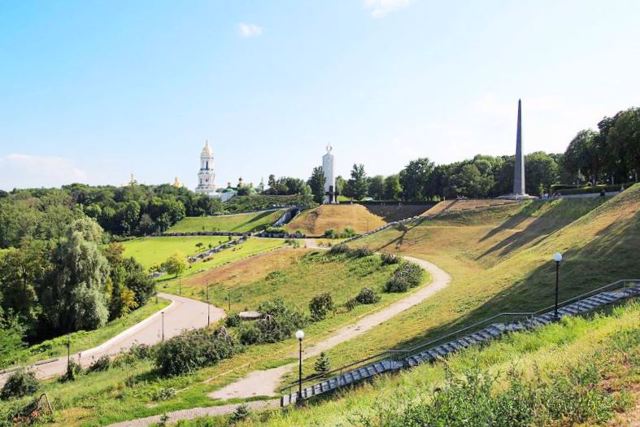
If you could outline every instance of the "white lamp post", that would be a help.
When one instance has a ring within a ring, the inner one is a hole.
[[[555,295],[555,305],[554,314],[556,319],[558,319],[558,310],[559,288],[559,267],[561,262],[563,258],[562,254],[558,252],[556,252],[553,256],[553,261],[555,261],[556,265],[556,272]]]
[[[302,342],[304,338],[305,335],[303,330],[300,330],[296,331],[295,336],[298,339],[299,343],[299,384],[298,397],[297,402],[301,404],[302,398]]]

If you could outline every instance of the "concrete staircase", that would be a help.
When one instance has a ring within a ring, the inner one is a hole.
[[[430,363],[473,345],[481,345],[511,332],[527,331],[536,329],[557,321],[563,317],[581,315],[627,299],[640,296],[640,280],[625,281],[632,283],[626,287],[614,290],[600,292],[596,294],[564,303],[558,310],[557,319],[553,309],[525,316],[520,320],[503,323],[492,323],[479,329],[450,335],[448,339],[440,344],[428,345],[404,351],[395,351],[386,353],[386,358],[351,369],[332,377],[303,388],[301,398],[304,400],[364,381],[378,375],[412,367],[425,363]],[[294,391],[281,396],[280,402],[282,406],[287,406],[297,401],[299,395]]]

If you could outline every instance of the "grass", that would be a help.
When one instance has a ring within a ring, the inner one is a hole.
[[[611,419],[615,425],[625,425],[631,415],[623,413],[632,409],[636,400],[640,401],[637,386],[640,382],[640,303],[631,303],[625,306],[616,308],[610,313],[587,318],[564,319],[561,323],[545,327],[534,332],[513,334],[482,348],[472,348],[432,365],[423,365],[396,375],[384,376],[354,389],[337,394],[328,399],[309,404],[306,408],[253,416],[251,420],[241,425],[266,425],[280,427],[306,425],[310,419],[316,425],[407,425],[408,415],[419,416],[419,408],[427,406],[443,392],[451,396],[456,381],[473,379],[492,383],[489,396],[466,387],[457,390],[460,394],[459,408],[446,414],[451,417],[447,425],[482,425],[481,420],[469,423],[472,418],[481,414],[488,399],[497,399],[514,380],[514,372],[520,373],[523,387],[536,387],[538,382],[556,387],[566,379],[577,383],[569,392],[581,393],[581,402],[550,402],[542,394],[540,403],[551,407],[559,403],[566,407],[563,422],[559,424],[552,423],[553,416],[546,420],[553,425],[567,425],[580,422],[586,425],[604,424]],[[178,424],[182,426],[204,425],[205,419]],[[208,419],[211,426],[224,425],[225,419]],[[514,413],[525,414],[528,408],[520,408]],[[455,417],[462,414],[465,418],[455,421]],[[431,406],[430,411],[435,412],[439,408]],[[514,417],[509,423],[517,424]],[[469,374],[478,372],[478,377]]]
[[[186,217],[167,230],[167,232],[190,232],[213,231],[250,232],[261,230],[270,226],[282,216],[285,210],[272,210],[247,213],[224,215],[193,217]]]
[[[326,230],[331,229],[341,232],[348,227],[352,228],[356,233],[362,233],[386,224],[383,218],[373,214],[362,205],[356,204],[351,205],[322,205],[314,209],[304,211],[290,222],[286,227],[287,231],[294,232],[299,230],[307,235],[318,236],[323,235]]]
[[[245,351],[215,366],[203,369],[194,374],[173,378],[157,378],[149,362],[140,361],[124,368],[116,368],[104,373],[96,373],[80,377],[76,382],[63,384],[52,381],[47,382],[43,389],[53,401],[57,410],[56,425],[99,425],[196,406],[210,406],[225,403],[212,400],[206,394],[255,370],[279,366],[295,361],[295,337],[282,342],[248,347]],[[222,305],[224,301],[224,288],[243,296],[241,301],[234,302],[232,309],[255,308],[261,301],[279,296],[307,311],[308,299],[320,292],[331,291],[336,303],[341,303],[357,294],[362,285],[380,289],[396,266],[382,266],[378,255],[355,259],[347,259],[343,256],[329,257],[323,252],[300,249],[288,249],[260,255],[260,265],[271,265],[277,267],[275,275],[262,266],[257,272],[251,268],[243,275],[250,264],[239,262],[217,269],[220,281],[214,286],[214,300]],[[305,328],[307,334],[306,345],[312,345],[331,334],[337,329],[387,305],[408,294],[383,294],[378,304],[357,306],[353,311],[340,310],[323,321],[312,323]],[[166,387],[178,390],[175,396],[165,401],[154,401],[153,396]],[[192,290],[197,295],[206,281],[200,280],[200,276],[194,275],[184,290]]]
[[[125,330],[164,308],[171,302],[160,298],[156,304],[155,299],[151,299],[146,305],[120,318],[114,320],[108,323],[104,327],[91,331],[79,331],[67,335],[44,341],[36,345],[24,349],[15,355],[13,362],[23,364],[30,364],[42,360],[63,356],[67,354],[67,341],[70,340],[72,353],[90,349],[99,345],[114,337]]]
[[[151,237],[139,238],[123,242],[125,249],[124,256],[134,258],[147,269],[160,264],[173,254],[179,253],[185,256],[190,256],[205,251],[210,245],[214,247],[224,242],[228,241],[228,237],[212,236],[198,236],[170,237]]]

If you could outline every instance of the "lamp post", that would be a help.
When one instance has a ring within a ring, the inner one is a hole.
[[[67,338],[67,372],[70,378],[71,375],[70,372],[71,371],[70,358],[70,344],[71,346],[70,340],[70,336],[68,333]]]
[[[305,334],[303,330],[297,330],[295,335],[299,342],[299,385],[297,402],[299,405],[302,401],[302,343]]]
[[[165,335],[164,332],[164,311],[162,311],[161,314],[161,340],[163,343]]]
[[[209,293],[209,289],[210,285],[208,283],[206,290],[207,311],[207,326],[211,325],[210,324],[210,312]]]
[[[558,318],[558,311],[559,289],[559,267],[563,257],[561,253],[557,252],[553,255],[553,261],[555,261],[556,265],[556,270],[555,293],[555,301],[554,316],[557,320]]]

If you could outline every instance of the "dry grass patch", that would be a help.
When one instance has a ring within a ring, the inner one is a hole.
[[[357,204],[351,205],[322,205],[314,209],[308,210],[303,212],[291,221],[286,227],[291,233],[299,230],[308,235],[312,235],[316,236],[323,235],[326,230],[332,229],[341,233],[347,227],[351,228],[357,233],[362,233],[376,228],[386,224],[383,218],[372,213],[364,206]]]

